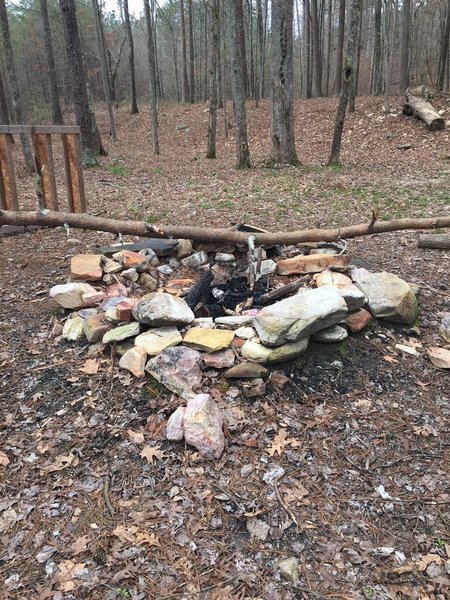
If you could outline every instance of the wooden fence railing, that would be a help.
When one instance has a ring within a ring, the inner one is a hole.
[[[37,193],[44,208],[54,211],[58,211],[58,202],[52,146],[52,136],[61,136],[64,156],[66,185],[69,212],[76,213],[86,212],[86,205],[81,157],[80,130],[79,126],[15,125],[0,125],[0,209],[7,210],[19,210],[19,203],[15,173],[12,155],[12,136],[22,134],[31,135],[37,175],[41,178],[37,183]]]

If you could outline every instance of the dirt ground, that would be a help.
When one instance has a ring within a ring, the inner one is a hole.
[[[98,373],[84,373],[88,347],[61,339],[62,313],[48,297],[48,288],[67,279],[70,256],[113,242],[111,234],[39,230],[0,238],[0,598],[25,600],[185,599],[352,599],[450,599],[450,390],[448,373],[433,366],[425,349],[444,344],[437,334],[441,315],[450,308],[450,255],[444,250],[417,250],[417,233],[402,232],[357,239],[348,244],[352,263],[377,271],[387,269],[419,287],[419,322],[411,329],[380,323],[336,346],[312,344],[300,361],[276,366],[290,378],[282,390],[272,381],[264,398],[235,401],[234,390],[219,382],[211,391],[226,416],[227,447],[219,462],[204,461],[192,448],[165,440],[165,422],[181,401],[150,379],[138,380],[119,370],[115,353],[100,356]],[[269,153],[270,106],[249,107],[250,144],[255,168],[245,173],[235,171],[233,129],[226,141],[220,121],[217,161],[205,160],[206,105],[161,107],[161,157],[151,156],[148,110],[132,118],[124,106],[117,110],[119,141],[97,168],[84,172],[90,213],[162,223],[222,225],[243,221],[275,230],[357,223],[370,219],[372,207],[383,218],[450,214],[450,130],[430,134],[420,123],[401,115],[401,98],[392,99],[396,115],[384,115],[380,99],[363,98],[346,127],[341,169],[325,168],[335,109],[335,100],[299,101],[296,122],[300,168],[268,169],[263,164]],[[280,577],[278,561],[292,557],[299,558],[299,579],[295,584]],[[30,180],[25,177],[18,157],[22,207],[36,207]],[[415,348],[418,357],[395,348],[396,343]],[[448,99],[434,103],[450,118]],[[104,113],[99,113],[104,140],[108,136]],[[414,147],[400,151],[396,145],[407,143]]]

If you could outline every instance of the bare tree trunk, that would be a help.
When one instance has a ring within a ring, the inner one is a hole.
[[[310,0],[312,38],[312,45],[314,68],[314,73],[315,95],[319,97],[323,96],[322,89],[322,67],[321,44],[321,40],[319,22],[318,7],[317,0]]]
[[[175,34],[173,25],[170,25],[170,29],[172,46],[173,59],[174,69],[174,76],[176,88],[177,102],[180,102],[181,100],[179,81],[178,69],[177,52],[177,47]]]
[[[355,62],[357,49],[357,39],[359,27],[359,23],[362,15],[362,10],[363,0],[353,0],[350,15],[350,26],[347,41],[343,68],[342,87],[336,117],[335,126],[328,165],[339,164],[342,135],[345,121],[346,112],[350,90],[353,83]]]
[[[211,52],[209,77],[210,95],[209,117],[207,147],[206,158],[216,159],[216,139],[217,117],[217,86],[218,60],[219,34],[219,0],[210,0],[211,24]]]
[[[68,60],[72,81],[73,101],[77,123],[80,127],[83,155],[83,162],[88,165],[96,164],[96,155],[106,155],[102,144],[94,113],[89,104],[86,74],[83,60],[74,0],[59,0],[62,18]]]
[[[400,85],[400,91],[403,95],[409,86],[410,77],[409,76],[409,62],[411,22],[411,0],[403,0],[402,30],[401,66],[400,73],[401,80]]]
[[[195,69],[194,54],[194,45],[193,22],[193,9],[192,0],[188,0],[188,23],[189,45],[189,59],[190,81],[190,94],[189,99],[190,103],[195,103],[196,99]]]
[[[44,41],[49,77],[52,118],[53,123],[58,124],[63,124],[62,112],[60,106],[60,105],[54,57],[52,43],[51,31],[50,27],[47,4],[47,0],[40,0],[40,11],[43,29]]]
[[[243,0],[235,0],[237,17],[238,35],[238,42],[240,46],[241,68],[243,82],[245,95],[245,99],[249,97],[249,83],[247,66],[246,55],[245,30],[244,16],[243,7]]]
[[[110,126],[111,138],[113,142],[117,142],[117,135],[110,93],[110,87],[108,82],[107,61],[103,39],[101,21],[102,23],[102,16],[100,7],[97,0],[92,0],[95,23],[98,48],[100,54],[102,73],[102,78],[105,101],[107,105],[108,114]]]
[[[239,22],[239,14],[238,5],[241,4],[241,0],[227,0],[229,11],[229,17],[231,33],[232,61],[232,75],[233,105],[235,118],[236,140],[236,169],[246,169],[251,167],[251,162],[248,144],[246,116],[245,101],[245,88],[242,70],[243,60],[241,53],[240,35],[241,25]]]
[[[343,61],[344,38],[345,28],[345,20],[346,4],[346,0],[339,0],[339,14],[338,37],[337,55],[336,62],[335,94],[338,95],[341,93],[342,85]]]
[[[372,67],[371,86],[371,93],[374,95],[380,95],[382,92],[382,47],[381,43],[382,41],[382,0],[376,0],[374,18],[374,43]]]
[[[262,100],[264,93],[263,87],[264,73],[264,42],[263,19],[262,5],[261,0],[256,0],[257,16],[257,35],[258,57],[257,61],[258,79],[257,85],[258,89],[258,98]]]
[[[272,0],[272,7],[271,71],[272,95],[272,143],[271,160],[275,163],[298,165],[299,163],[295,147],[294,116],[293,81],[293,0]]]
[[[355,112],[355,106],[356,98],[358,91],[359,74],[360,64],[360,59],[362,47],[362,8],[361,11],[361,16],[359,24],[356,57],[354,67],[354,75],[353,80],[350,91],[348,108],[350,112]]]
[[[128,0],[122,0],[123,4],[124,23],[128,44],[129,56],[128,54],[129,62],[130,90],[131,100],[130,114],[136,114],[139,112],[137,103],[136,86],[135,66],[134,51],[134,45],[131,25],[129,13]]]
[[[152,124],[152,135],[153,151],[155,155],[159,155],[160,151],[159,147],[158,130],[157,94],[156,70],[154,46],[154,36],[152,15],[150,9],[149,0],[144,0],[144,9],[147,33],[147,46],[149,69],[150,97],[151,120]]]
[[[190,95],[188,78],[187,69],[187,58],[186,35],[185,15],[184,6],[184,0],[180,0],[180,24],[181,30],[182,52],[182,63],[183,79],[182,94],[183,102],[188,102]]]
[[[217,33],[218,37],[217,44],[217,67],[216,71],[217,73],[217,108],[222,109],[224,105],[224,92],[223,88],[222,65],[222,54],[221,45],[222,41],[221,22],[221,0],[218,0],[218,12],[219,16],[218,21],[218,28]]]
[[[445,24],[443,30],[440,52],[439,59],[438,73],[437,78],[437,88],[441,91],[445,90],[444,89],[445,76],[447,64],[449,60],[449,52],[450,30],[450,6],[448,6],[446,12],[446,17]]]
[[[11,43],[8,19],[5,2],[5,0],[0,0],[0,23],[2,34],[2,51],[4,63],[12,98],[14,117],[18,124],[22,124],[23,120],[23,111],[16,73]],[[22,150],[27,170],[31,173],[35,171],[34,161],[28,137],[24,133],[20,137]]]
[[[327,46],[326,69],[325,94],[327,97],[329,94],[329,88],[331,65],[331,59],[332,37],[332,28],[333,6],[333,0],[328,0],[328,5],[327,28]]]
[[[305,78],[306,82],[305,89],[305,95],[307,99],[312,98],[312,81],[311,74],[312,70],[311,57],[311,50],[312,46],[311,41],[311,21],[310,0],[304,0],[304,24],[305,30],[304,34],[305,42],[305,55],[306,69]]]

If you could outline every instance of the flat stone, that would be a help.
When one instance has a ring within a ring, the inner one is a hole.
[[[193,250],[191,241],[186,239],[178,239],[177,242],[176,251],[176,255],[178,259],[182,259],[187,257],[191,255]]]
[[[235,359],[235,355],[232,349],[227,349],[216,352],[202,355],[204,364],[208,367],[221,369],[224,368],[228,368],[234,365]]]
[[[308,338],[304,338],[294,343],[285,344],[276,348],[269,348],[252,340],[247,340],[242,347],[241,352],[241,356],[251,361],[263,364],[273,364],[293,360],[305,352],[308,345]]]
[[[328,328],[319,331],[313,334],[311,339],[316,342],[323,343],[337,343],[342,341],[348,337],[348,333],[346,329],[338,325],[335,325]]]
[[[223,326],[229,328],[233,328],[251,324],[253,323],[254,317],[252,316],[247,316],[241,315],[243,316],[229,316],[217,317],[214,321],[215,323]]]
[[[299,577],[299,559],[296,557],[292,557],[281,560],[277,563],[277,567],[279,571],[282,578],[294,584],[298,583]]]
[[[317,273],[323,271],[331,266],[347,266],[349,263],[349,257],[344,255],[313,254],[315,255],[300,255],[290,258],[278,261],[277,266],[277,273],[280,275],[286,275],[308,273]]]
[[[106,291],[106,296],[109,298],[115,297],[116,298],[120,297],[121,298],[125,298],[128,296],[129,290],[123,283],[117,282],[111,285],[110,285]]]
[[[168,281],[164,288],[164,292],[174,295],[178,295],[182,292],[184,292],[190,288],[191,288],[193,284],[193,280],[188,278],[183,279],[172,279]]]
[[[187,407],[183,407],[179,406],[169,418],[167,423],[166,430],[166,438],[170,441],[181,441],[184,436],[184,432],[183,421]]]
[[[215,261],[221,263],[230,263],[234,262],[237,258],[233,255],[235,254],[220,252],[215,254]]]
[[[244,326],[239,328],[234,331],[235,335],[236,336],[245,340],[248,339],[252,339],[253,337],[257,337],[257,334],[254,328],[248,326]]]
[[[137,321],[154,326],[185,325],[190,324],[194,319],[194,314],[184,300],[166,293],[160,292],[158,293],[151,293],[143,296],[140,301],[135,304],[132,312],[133,316]]]
[[[144,349],[149,356],[155,356],[159,354],[165,349],[179,344],[182,340],[182,336],[176,327],[172,327],[164,327],[151,329],[143,333],[136,337],[135,342],[136,347],[140,347]]]
[[[84,320],[83,327],[83,331],[88,341],[93,344],[100,341],[103,337],[111,328],[111,324],[105,321],[105,318],[103,314],[97,314],[88,317]]]
[[[147,356],[147,354],[143,348],[137,347],[132,347],[124,353],[119,362],[119,367],[126,369],[130,372],[137,377],[143,377],[145,374],[145,367]]]
[[[145,256],[142,256],[139,252],[135,252],[130,250],[124,250],[114,255],[113,254],[113,258],[119,262],[125,269],[136,269],[137,271],[141,271],[147,269],[149,265]]]
[[[440,334],[446,343],[450,344],[450,312],[449,314],[448,312],[443,314],[441,322],[439,329]]]
[[[146,290],[150,292],[156,292],[157,289],[159,284],[158,279],[154,277],[148,273],[141,273],[139,277],[139,284]]]
[[[263,276],[271,275],[275,273],[277,269],[277,263],[274,261],[270,259],[266,259],[261,262],[260,273]]]
[[[348,311],[353,311],[363,307],[367,300],[365,294],[354,284],[352,283],[343,288],[336,288],[339,294],[344,300],[346,303]]]
[[[93,290],[95,291],[83,293],[82,296],[83,307],[92,307],[97,306],[104,301],[105,297],[106,297],[104,292],[99,290]]]
[[[71,280],[98,281],[102,279],[103,274],[101,266],[101,256],[94,254],[79,254],[81,255],[76,255],[71,258]]]
[[[347,276],[345,274],[332,271],[329,268],[323,271],[314,275],[313,278],[316,283],[317,287],[328,285],[338,288],[342,289],[351,284],[352,284],[352,280]]]
[[[181,346],[174,346],[164,350],[157,356],[148,360],[145,370],[170,390],[185,399],[195,396],[195,389],[199,387],[202,381],[202,373],[200,368],[201,360],[201,354],[193,349]]]
[[[418,305],[417,300],[409,284],[394,274],[386,272],[380,272],[358,277],[357,285],[367,297],[370,311],[375,317],[398,323],[407,324],[414,322],[418,315]]]
[[[347,312],[346,302],[340,296],[334,287],[324,286],[313,290],[303,291],[292,297],[280,301],[261,310],[254,320],[253,325],[257,332],[262,343],[268,346],[279,346],[287,342],[295,342],[320,330],[336,324],[346,316]]]
[[[368,311],[364,309],[360,309],[355,312],[348,315],[345,320],[348,330],[353,333],[356,333],[360,331],[370,323],[372,319],[372,315]]]
[[[198,327],[215,328],[215,324],[213,318],[211,317],[198,317],[200,318],[195,318],[193,322],[192,323],[193,326]]]
[[[101,259],[101,264],[103,272],[103,273],[108,274],[114,274],[122,271],[123,269],[122,265],[117,261],[111,259],[104,256],[102,256]]]
[[[122,341],[128,338],[138,335],[140,331],[140,324],[136,322],[132,322],[125,325],[120,326],[110,330],[103,336],[102,340],[104,344],[113,342]]]
[[[121,274],[122,277],[134,283],[137,283],[140,277],[138,271],[134,268],[128,268],[130,269],[123,270]]]
[[[173,274],[173,269],[168,265],[162,265],[157,267],[157,271],[163,275],[169,276],[172,272]]]
[[[229,347],[234,337],[234,332],[229,330],[204,328],[200,327],[193,327],[187,331],[183,340],[183,344],[197,350],[208,352],[215,352]]]
[[[144,248],[139,251],[138,254],[142,256],[146,259],[147,265],[151,266],[152,267],[156,267],[159,265],[159,261],[158,257],[152,248]]]
[[[83,295],[97,294],[97,290],[87,283],[75,282],[71,283],[53,286],[50,290],[50,297],[54,300],[61,306],[68,309],[73,309],[82,308],[86,306],[83,300]]]
[[[443,369],[450,369],[450,350],[438,347],[430,347],[427,349],[427,353],[432,363],[437,367]]]
[[[224,374],[224,378],[259,378],[264,377],[267,373],[267,369],[260,364],[253,362],[242,362],[227,370]]]
[[[84,319],[77,315],[71,318],[67,319],[64,325],[62,333],[62,337],[67,340],[72,341],[76,341],[80,339],[84,336],[83,325]]]
[[[195,269],[207,263],[208,259],[206,252],[202,251],[193,254],[185,258],[180,262],[186,267]]]
[[[224,449],[225,441],[223,430],[223,417],[221,412],[211,396],[207,394],[199,394],[188,401],[183,420],[183,424],[185,441],[196,448],[202,456],[208,459],[219,459]]]

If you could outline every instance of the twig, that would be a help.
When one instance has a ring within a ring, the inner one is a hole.
[[[109,513],[111,517],[113,517],[115,513],[115,511],[111,503],[109,495],[110,483],[110,479],[109,475],[106,475],[103,489],[105,504]]]
[[[291,518],[292,520],[295,524],[297,533],[299,533],[299,527],[298,522],[296,517],[292,511],[286,504],[282,498],[276,481],[275,482],[274,480],[273,485],[275,492],[276,497],[280,505],[281,505]]]

